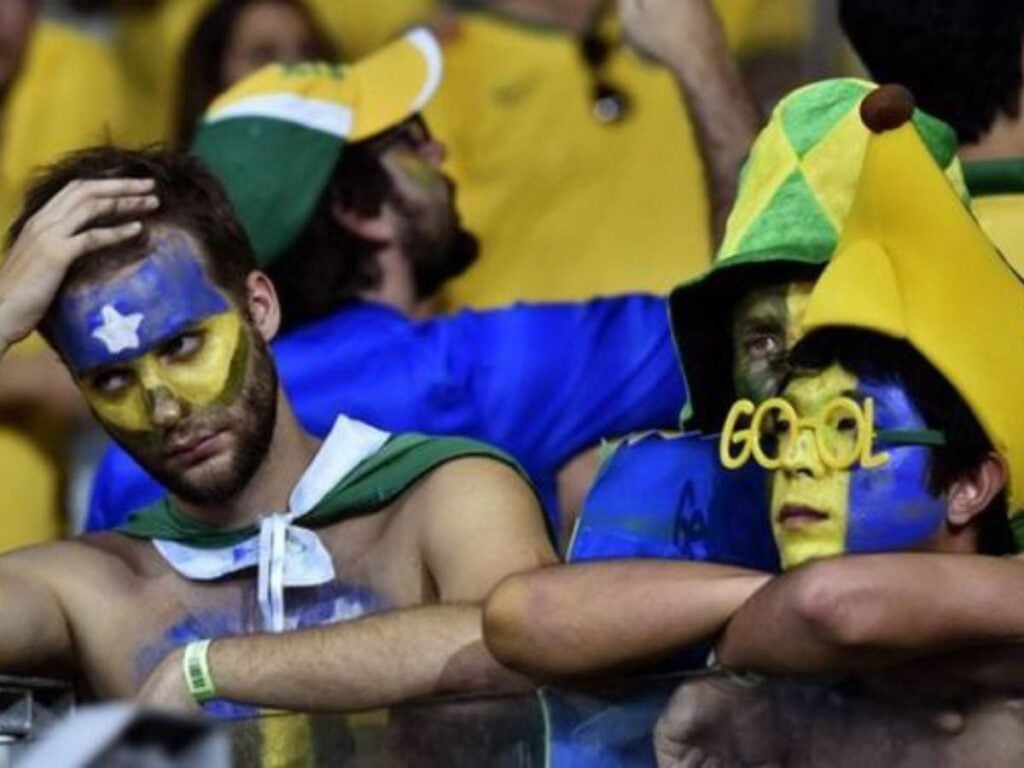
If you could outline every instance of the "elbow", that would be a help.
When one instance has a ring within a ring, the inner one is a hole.
[[[847,650],[856,650],[876,645],[881,639],[878,631],[881,626],[879,614],[885,600],[862,569],[846,568],[846,563],[836,560],[806,566],[795,595],[794,608],[799,622],[810,635],[831,646]]]
[[[545,678],[558,673],[548,667],[539,618],[546,614],[544,588],[531,572],[511,576],[503,580],[492,592],[485,603],[483,611],[483,634],[486,647],[495,659],[506,667],[534,678]]]

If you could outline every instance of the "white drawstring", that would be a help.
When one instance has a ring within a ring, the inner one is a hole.
[[[312,587],[327,583],[335,578],[333,560],[319,536],[313,531],[295,524],[295,520],[310,510],[362,461],[380,450],[389,438],[389,434],[339,414],[331,432],[290,496],[289,512],[268,515],[260,520],[259,533],[244,541],[231,546],[208,549],[168,540],[154,539],[153,543],[157,550],[176,571],[187,578],[203,581],[218,579],[254,566],[258,567],[257,596],[264,631],[281,632],[286,628],[285,589],[289,587]]]

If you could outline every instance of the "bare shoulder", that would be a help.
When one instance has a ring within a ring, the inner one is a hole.
[[[510,497],[537,505],[537,498],[527,480],[513,467],[500,460],[483,456],[469,456],[451,460],[434,469],[424,480],[417,490],[425,496],[441,496],[449,503],[454,496],[463,497],[468,495],[478,498],[497,498]]]
[[[121,580],[137,572],[144,556],[141,543],[113,533],[101,533],[47,543],[21,549],[0,556],[0,573],[40,579],[54,587],[64,584],[82,586]]]
[[[507,575],[552,562],[556,559],[545,525],[543,510],[530,484],[512,467],[497,460],[481,457],[472,457],[452,461],[438,468],[416,488],[410,502],[415,508],[424,560],[437,585],[442,599],[481,600],[494,585]]]

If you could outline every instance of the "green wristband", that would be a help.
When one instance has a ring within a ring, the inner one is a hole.
[[[200,705],[217,697],[216,688],[210,670],[208,659],[208,652],[211,642],[210,638],[204,640],[191,642],[185,648],[183,660],[183,671],[188,691]]]

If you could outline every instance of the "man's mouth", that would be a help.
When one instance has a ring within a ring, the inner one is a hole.
[[[221,437],[227,429],[221,429],[204,432],[187,438],[170,441],[163,452],[164,459],[170,463],[191,467],[211,457],[221,450]]]
[[[787,504],[778,512],[777,519],[780,526],[785,529],[798,528],[829,520],[829,515],[825,512],[809,506],[797,504]]]

